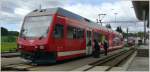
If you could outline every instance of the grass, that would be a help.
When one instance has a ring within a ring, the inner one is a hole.
[[[16,51],[17,46],[16,42],[17,36],[13,36],[7,35],[9,36],[1,36],[1,52],[12,52]]]
[[[17,46],[16,42],[1,42],[1,52],[11,52],[16,50]]]

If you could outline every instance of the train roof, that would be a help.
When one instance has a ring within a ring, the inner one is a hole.
[[[73,19],[81,21],[84,21],[84,17],[82,17],[76,14],[71,12],[59,7],[55,8],[53,8],[41,9],[39,10],[37,9],[28,14],[28,16],[32,16],[41,15],[45,15],[56,14],[56,13],[63,16]]]
[[[31,16],[44,15],[56,14],[56,13],[63,16],[73,19],[81,21],[85,21],[88,22],[88,26],[91,27],[98,29],[99,29],[99,28],[104,30],[107,31],[114,33],[118,35],[122,35],[121,34],[117,32],[102,26],[88,19],[76,14],[71,12],[59,7],[55,8],[53,8],[41,9],[37,10],[39,9],[37,9],[29,13],[27,16]]]
[[[98,29],[99,29],[99,28],[106,31],[119,35],[120,35],[122,34],[118,32],[108,28],[102,26],[96,23],[92,22],[91,22],[88,24],[90,28],[91,27]]]

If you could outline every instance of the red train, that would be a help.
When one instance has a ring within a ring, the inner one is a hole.
[[[91,55],[93,50],[93,40],[96,39],[100,42],[101,42],[105,39],[108,40],[109,44],[109,49],[107,50],[114,50],[120,48],[122,48],[124,45],[123,40],[123,36],[119,33],[107,28],[99,26],[99,25],[85,18],[73,13],[68,11],[61,8],[52,8],[48,9],[45,9],[35,10],[25,16],[23,24],[21,30],[20,34],[17,41],[18,45],[18,48],[21,54],[21,58],[22,57],[35,63],[53,63],[55,62],[64,60],[78,57],[82,56]],[[102,50],[104,49],[102,48],[101,48]]]

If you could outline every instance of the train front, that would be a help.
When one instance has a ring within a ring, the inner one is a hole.
[[[53,14],[49,14],[46,10],[34,10],[34,11],[30,13],[24,18],[24,22],[23,22],[19,37],[18,38],[17,42],[18,44],[18,49],[21,54],[21,57],[25,59],[26,60],[30,61],[30,62],[39,64],[41,63],[43,63],[41,64],[50,62],[51,63],[55,62],[55,57],[56,57],[55,53],[49,52],[48,49],[48,41],[50,30],[51,25],[53,20],[53,16],[55,16]]]

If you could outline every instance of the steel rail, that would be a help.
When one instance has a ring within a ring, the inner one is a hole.
[[[128,57],[135,51],[133,50],[130,51],[123,55],[120,56],[122,57],[116,57],[118,58],[114,59],[115,63],[114,61],[113,64],[108,67],[105,71],[109,71],[110,70],[114,67],[118,65]]]
[[[129,50],[125,51],[127,50],[123,51],[122,51],[118,53],[107,57],[99,60],[93,63],[88,64],[91,65],[92,65],[92,66],[88,68],[83,70],[83,71],[87,71],[95,67],[96,66],[101,65],[105,63],[114,59],[114,58],[118,58],[117,57],[122,55],[130,51],[131,50],[133,49],[131,49]],[[112,68],[112,67],[113,66],[109,67],[109,69],[108,70]]]

